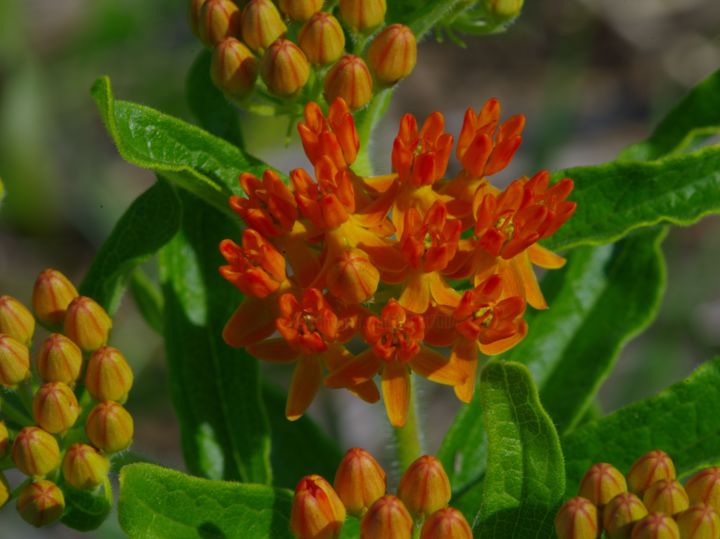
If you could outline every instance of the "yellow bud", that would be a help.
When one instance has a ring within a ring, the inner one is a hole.
[[[93,408],[88,416],[85,427],[86,433],[94,446],[108,453],[113,453],[125,449],[132,442],[134,427],[132,416],[119,404],[112,401],[107,401],[98,404]]]
[[[43,341],[41,348],[36,358],[36,363],[39,374],[43,381],[48,382],[62,382],[72,386],[79,376],[83,361],[81,349],[72,341],[68,338],[60,334],[55,333],[51,335]]]
[[[9,433],[5,422],[0,420],[0,461],[7,455],[10,443],[9,437]]]
[[[360,539],[412,539],[413,521],[407,509],[399,498],[391,495],[386,495],[376,501],[365,514],[362,519],[361,524]]]
[[[440,461],[431,455],[425,455],[420,457],[411,464],[401,478],[398,488],[398,495],[413,516],[427,516],[442,508],[447,506],[451,496],[451,489],[448,477]]]
[[[29,352],[27,347],[19,341],[7,335],[0,334],[0,384],[11,388],[22,382],[28,378],[30,366]]]
[[[64,334],[75,342],[82,350],[90,352],[96,350],[107,343],[110,330],[112,326],[112,320],[102,307],[89,297],[79,296],[69,304],[64,324]]]
[[[323,5],[323,0],[279,0],[279,6],[282,12],[286,14],[290,19],[301,22],[306,21],[314,14],[320,11]]]
[[[33,398],[32,405],[33,418],[40,427],[48,432],[56,434],[64,432],[74,425],[81,411],[75,395],[70,387],[61,382],[51,382],[40,387]]]
[[[678,481],[670,479],[663,479],[654,483],[644,492],[643,501],[649,512],[655,512],[664,513],[671,516],[683,511],[689,507],[689,499],[687,494],[682,486]]]
[[[200,38],[200,25],[202,9],[207,0],[190,0],[189,7],[188,16],[190,27],[194,35],[198,38]]]
[[[386,493],[386,476],[383,469],[370,453],[360,448],[351,448],[347,452],[337,469],[334,482],[335,489],[347,510],[351,515],[360,516],[378,499]]]
[[[598,463],[591,466],[581,481],[579,495],[589,500],[597,506],[603,506],[616,496],[627,491],[627,485],[624,477],[621,472],[610,464],[606,463]]]
[[[685,487],[688,494],[691,505],[703,504],[707,504],[713,507],[716,511],[720,511],[720,467],[711,467],[700,471],[693,475],[688,481]]]
[[[4,506],[10,498],[11,490],[6,478],[2,472],[0,472],[0,509]]]
[[[301,49],[289,40],[283,39],[278,39],[266,50],[261,61],[261,76],[268,88],[273,94],[283,97],[290,97],[298,93],[306,85],[309,75],[310,69],[307,59]]]
[[[410,28],[401,24],[392,24],[381,31],[373,40],[368,50],[368,63],[377,80],[382,83],[388,85],[394,84],[406,77],[413,71],[417,60],[417,45],[415,36]]]
[[[63,476],[68,484],[78,489],[88,489],[93,488],[103,482],[109,471],[109,462],[107,458],[101,454],[94,448],[88,445],[79,443],[73,445],[68,448],[63,461]]]
[[[54,470],[60,463],[60,450],[57,441],[52,435],[37,427],[24,427],[15,438],[12,449],[12,458],[15,465],[23,474],[30,476],[43,476]]]
[[[374,28],[383,23],[387,7],[386,0],[340,0],[339,5],[341,18],[352,30],[365,31]]]
[[[570,499],[561,507],[555,519],[555,528],[559,539],[595,539],[598,535],[598,522],[597,509],[590,501],[585,498],[579,496]]]
[[[122,353],[116,348],[105,346],[94,352],[88,363],[85,379],[85,386],[92,397],[97,401],[109,400],[124,402],[133,384],[133,373]]]
[[[345,508],[335,491],[325,479],[318,475],[312,475],[302,478],[296,487],[291,514],[291,528],[298,539],[335,539],[340,536],[346,513]]]
[[[32,300],[33,309],[38,320],[47,327],[54,328],[62,327],[68,305],[79,294],[70,280],[62,273],[53,269],[46,269],[40,273],[34,285]]]
[[[337,19],[327,12],[317,12],[304,25],[300,31],[298,38],[298,43],[310,62],[314,64],[325,65],[336,61],[342,56],[345,45],[345,36]]]
[[[632,493],[626,492],[618,495],[609,502],[603,509],[603,523],[604,529],[609,539],[630,539],[632,531],[635,523],[646,516],[648,512],[641,500]]]
[[[360,57],[352,55],[345,55],[331,67],[325,77],[324,84],[324,96],[327,102],[331,103],[338,97],[343,98],[351,110],[359,109],[368,103],[372,97],[373,87],[372,78],[366,64]]]
[[[8,295],[4,295],[0,297],[0,334],[4,334],[9,336],[24,344],[29,344],[34,333],[35,327],[35,320],[31,312],[21,303],[16,299]]]
[[[631,538],[634,539],[679,539],[681,538],[678,526],[674,520],[669,516],[662,513],[651,513],[634,526]]]
[[[449,507],[437,511],[428,518],[423,525],[420,539],[472,539],[473,536],[472,531],[467,521],[460,511]]]
[[[223,40],[228,37],[239,37],[241,30],[241,13],[237,6],[230,0],[206,0],[201,8],[198,26],[198,33],[201,40],[207,47],[213,48]]]
[[[20,515],[25,521],[34,526],[39,527],[47,525],[57,520],[62,516],[65,506],[65,502],[63,494],[56,484],[50,481],[44,480],[36,480],[26,486],[19,495],[17,502],[17,509]]]
[[[258,61],[249,49],[241,42],[234,38],[226,38],[213,51],[211,67],[211,77],[214,83],[218,88],[231,97],[240,99],[246,96],[253,90],[258,72]]]
[[[510,19],[515,17],[520,14],[523,6],[524,0],[485,0],[485,6],[488,11],[501,19]]]
[[[287,31],[287,27],[283,21],[277,9],[271,0],[250,0],[244,8],[242,14],[242,33],[243,41],[254,51],[261,53],[280,37]]]
[[[654,450],[640,457],[633,465],[627,475],[627,480],[631,491],[638,493],[642,493],[652,484],[661,479],[676,479],[676,473],[674,465],[668,454],[660,450]]]
[[[681,513],[675,517],[682,539],[718,539],[720,536],[720,519],[715,511],[710,505],[704,504],[696,505]]]

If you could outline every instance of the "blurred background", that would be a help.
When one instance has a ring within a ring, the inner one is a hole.
[[[9,194],[0,214],[0,290],[29,304],[33,279],[44,267],[54,266],[79,283],[97,249],[129,203],[155,180],[152,174],[122,162],[105,132],[88,91],[97,76],[110,75],[116,95],[191,120],[184,98],[184,75],[201,48],[187,27],[184,0],[0,0],[0,175]],[[391,145],[401,113],[410,112],[422,117],[437,109],[446,115],[450,132],[458,132],[466,106],[480,107],[488,97],[500,97],[505,114],[523,113],[528,117],[525,140],[506,178],[544,168],[557,168],[610,161],[623,147],[646,136],[658,118],[691,87],[720,66],[720,4],[715,0],[557,0],[550,2],[529,2],[517,23],[506,34],[466,39],[467,49],[428,38],[421,44],[417,70],[401,84],[374,141],[377,171],[389,170]],[[720,219],[711,217],[692,227],[673,230],[665,243],[668,266],[668,288],[660,315],[649,330],[626,347],[610,382],[602,390],[601,403],[606,412],[655,392],[681,378],[720,349]],[[171,407],[160,339],[143,322],[129,298],[116,317],[112,343],[124,351],[137,375],[128,405],[136,420],[135,450],[163,464],[183,469],[177,426]],[[311,413],[340,437],[343,448],[359,444],[380,455],[387,455],[388,428],[380,406],[370,407],[338,393],[324,392]],[[251,151],[283,170],[306,165],[296,139],[284,148],[286,119],[269,122],[247,116],[244,130],[252,129]],[[426,441],[428,451],[435,451],[457,406],[450,391],[437,386],[423,390],[433,393],[432,409],[425,410],[425,421],[432,425]],[[0,512],[0,538],[79,537],[83,535],[58,525],[37,532],[22,524],[12,507]],[[123,537],[113,517],[93,536],[106,538]]]

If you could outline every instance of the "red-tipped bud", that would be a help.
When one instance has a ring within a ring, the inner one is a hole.
[[[30,363],[29,352],[27,347],[19,341],[7,335],[0,334],[0,384],[9,387],[13,387],[27,379],[29,375]]]
[[[387,9],[386,0],[340,0],[340,15],[343,21],[351,28],[358,31],[365,31],[374,28],[379,25],[384,21],[385,15]]]
[[[81,350],[75,343],[65,336],[56,333],[51,335],[43,341],[41,348],[36,358],[36,363],[39,374],[43,381],[48,382],[62,382],[72,386],[79,376],[83,360]]]
[[[232,0],[206,0],[201,9],[198,30],[199,37],[206,46],[212,48],[216,46],[225,38],[239,36],[241,31],[241,12]]]
[[[384,84],[391,85],[408,76],[414,69],[417,59],[417,45],[415,36],[410,28],[401,24],[392,24],[380,32],[373,40],[369,48],[367,57],[369,66],[378,81]]]
[[[330,265],[326,278],[328,288],[333,295],[348,304],[356,304],[364,301],[373,296],[377,288],[380,277],[379,271],[371,262],[366,253],[358,249],[351,249],[344,252]]]
[[[451,496],[451,489],[448,477],[442,465],[438,459],[429,455],[423,455],[410,465],[401,479],[398,488],[398,495],[410,512],[417,517],[422,515],[426,517],[438,510],[447,506]]]
[[[21,303],[16,299],[8,295],[4,295],[0,297],[0,334],[4,334],[9,336],[24,344],[29,344],[34,333],[35,327],[35,320],[31,312]]]
[[[123,406],[112,401],[107,401],[98,404],[93,408],[88,416],[85,427],[86,433],[91,443],[96,447],[107,453],[114,453],[128,447],[132,441],[134,429],[134,425],[132,417]]]
[[[0,509],[6,504],[10,497],[11,493],[10,487],[7,480],[2,472],[0,472]]]
[[[361,108],[369,102],[372,96],[373,85],[371,76],[367,66],[360,57],[352,55],[345,55],[338,62],[334,64],[325,76],[324,85],[324,96],[329,104],[339,97],[343,98],[350,109],[355,110]]]
[[[52,435],[37,427],[25,427],[19,432],[14,441],[12,449],[12,458],[15,465],[21,472],[29,476],[43,476],[55,469],[60,463],[60,451],[57,441]]]
[[[676,516],[675,519],[679,529],[682,539],[718,539],[720,536],[720,518],[713,508],[709,505],[705,504],[701,504],[692,507]]]
[[[555,527],[557,535],[560,539],[595,539],[598,535],[598,521],[597,510],[594,504],[585,498],[579,496],[570,499],[561,507],[555,519]]]
[[[334,62],[342,56],[345,45],[345,36],[337,19],[327,12],[318,12],[307,21],[300,31],[298,38],[299,45],[311,63],[323,65]]]
[[[606,463],[596,463],[586,473],[581,482],[579,494],[580,496],[588,499],[597,506],[603,506],[616,496],[627,491],[627,485],[624,477],[621,472],[610,464]]]
[[[39,388],[32,401],[32,410],[35,421],[42,429],[55,434],[64,432],[74,425],[81,411],[75,395],[70,387],[61,382],[52,382],[44,385]]]
[[[335,475],[334,487],[348,512],[353,515],[360,516],[378,499],[386,493],[386,476],[383,469],[370,453],[360,448],[350,448],[340,464]]]
[[[261,53],[286,32],[287,28],[279,12],[271,0],[250,0],[243,9],[242,16],[242,36],[245,43],[254,51]]]
[[[202,9],[207,0],[190,0],[188,14],[188,18],[191,30],[196,37],[200,39],[200,25]]]
[[[671,516],[683,511],[689,507],[689,498],[684,488],[678,481],[670,479],[663,479],[654,483],[644,492],[643,501],[648,511],[664,513]]]
[[[662,513],[651,513],[635,525],[631,537],[633,539],[680,539],[680,534],[679,529],[675,521],[669,516]]]
[[[46,269],[39,274],[34,285],[32,299],[32,304],[35,315],[40,322],[49,328],[61,328],[63,323],[68,306],[72,300],[78,296],[78,292],[70,280],[62,273],[53,269]]]
[[[630,539],[633,527],[636,523],[647,515],[648,511],[640,499],[632,493],[625,492],[612,499],[603,509],[603,527],[609,539]]]
[[[713,507],[716,511],[720,511],[720,467],[712,467],[702,470],[693,475],[688,481],[685,486],[686,491],[688,494],[691,505],[707,504]]]
[[[262,58],[260,67],[262,79],[273,94],[283,97],[289,97],[298,93],[306,84],[309,76],[310,68],[307,59],[301,49],[291,41],[284,39],[278,39],[268,48]]]
[[[61,517],[65,508],[65,500],[62,492],[56,484],[50,481],[44,480],[36,480],[26,486],[19,495],[17,502],[17,509],[21,517],[30,524],[36,527],[40,527],[53,523]]]
[[[133,373],[122,353],[115,348],[106,346],[94,352],[89,361],[85,378],[85,386],[92,397],[96,400],[101,401],[108,400],[124,402],[133,384]]]
[[[332,487],[325,479],[318,475],[310,475],[301,479],[296,488],[293,503],[291,517],[291,529],[299,539],[336,539],[340,534],[346,515],[345,507]]]
[[[64,458],[62,467],[64,480],[72,486],[78,489],[88,489],[96,487],[103,482],[109,471],[109,462],[107,458],[101,454],[94,448],[88,445],[79,443],[72,445],[68,448]]]
[[[7,455],[10,443],[9,437],[9,433],[6,425],[4,421],[0,421],[0,461]]]
[[[420,539],[472,539],[473,536],[472,531],[467,521],[460,511],[449,507],[437,511],[428,518],[423,525]]]
[[[391,495],[386,495],[376,501],[365,514],[362,519],[360,537],[362,539],[411,539],[412,535],[413,521],[406,507],[400,499]]]
[[[311,18],[312,15],[320,11],[323,5],[324,0],[279,0],[279,6],[282,12],[286,14],[290,19],[301,22],[306,21]]]
[[[640,457],[633,465],[627,475],[627,480],[631,491],[638,493],[642,493],[655,482],[661,479],[676,479],[676,473],[674,465],[668,454],[660,450],[654,450]]]
[[[89,297],[79,296],[72,301],[68,307],[64,323],[64,334],[75,342],[82,350],[91,352],[106,344],[112,324],[112,320],[104,309]]]
[[[211,67],[211,77],[215,85],[230,97],[241,99],[250,93],[254,87],[258,72],[258,61],[249,49],[241,42],[234,38],[226,38],[213,51]]]

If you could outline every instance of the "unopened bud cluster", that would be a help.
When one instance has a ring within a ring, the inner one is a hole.
[[[417,55],[416,38],[408,26],[394,24],[381,28],[385,21],[386,0],[341,0],[336,10],[323,11],[324,0],[249,0],[241,10],[232,0],[192,0],[190,6],[190,22],[194,33],[205,45],[213,50],[211,77],[215,85],[233,100],[245,100],[257,86],[258,74],[271,95],[283,98],[295,97],[314,80],[322,80],[323,92],[328,104],[338,97],[343,98],[353,111],[369,103],[375,89],[393,85],[410,74],[415,67]],[[346,52],[346,32],[359,41],[374,33],[362,56]],[[316,99],[317,95],[308,95],[308,99]]]
[[[320,537],[330,539],[339,538],[347,513],[361,519],[360,539],[411,539],[416,524],[422,524],[420,539],[469,539],[473,537],[470,527],[462,513],[448,506],[451,494],[450,482],[442,465],[434,456],[422,456],[412,463],[401,478],[396,495],[387,493],[386,473],[371,454],[361,448],[353,448],[348,451],[338,467],[332,486],[318,474],[303,477],[296,488],[291,517],[291,529],[298,539],[312,539]]]
[[[19,301],[9,296],[0,296],[0,384],[20,397],[15,402],[28,404],[28,408],[6,417],[0,409],[0,460],[9,453],[15,468],[30,478],[17,496],[17,509],[23,519],[34,526],[43,526],[58,520],[65,511],[65,488],[95,489],[105,482],[110,466],[107,455],[126,448],[133,439],[133,419],[123,406],[133,382],[133,374],[121,351],[107,345],[112,323],[110,316],[93,299],[80,295],[73,284],[59,271],[48,268],[37,277],[32,294],[32,312]],[[41,342],[34,355],[34,370],[30,348],[35,333],[36,321],[50,332]],[[11,490],[6,478],[0,472],[0,508],[9,501]],[[32,422],[19,420],[23,415],[32,418]]]
[[[654,450],[640,457],[632,466],[626,476],[610,464],[600,463],[592,465],[583,478],[578,496],[569,500],[560,509],[554,521],[559,539],[594,539],[601,536],[603,532],[608,539],[720,539],[720,468],[714,467],[702,470],[690,478],[684,486],[677,480],[675,467],[669,455],[660,450]]]

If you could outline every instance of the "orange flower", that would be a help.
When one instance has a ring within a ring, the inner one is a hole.
[[[308,103],[304,110],[305,122],[298,123],[298,130],[306,155],[314,166],[323,157],[327,155],[339,170],[349,167],[356,159],[359,147],[359,139],[352,115],[345,101],[341,98],[337,98],[330,106],[327,119],[323,114],[319,106],[313,102]]]
[[[252,229],[246,229],[243,234],[241,247],[231,240],[223,240],[220,245],[220,251],[229,264],[219,268],[222,276],[241,290],[244,294],[260,298],[264,298],[277,291],[286,280],[285,259],[276,249],[257,232]]]
[[[261,182],[255,175],[248,173],[241,174],[239,181],[247,197],[235,196],[230,196],[230,207],[236,211],[249,227],[268,237],[274,237],[290,231],[297,217],[297,211],[293,195],[276,173],[266,169]]]

